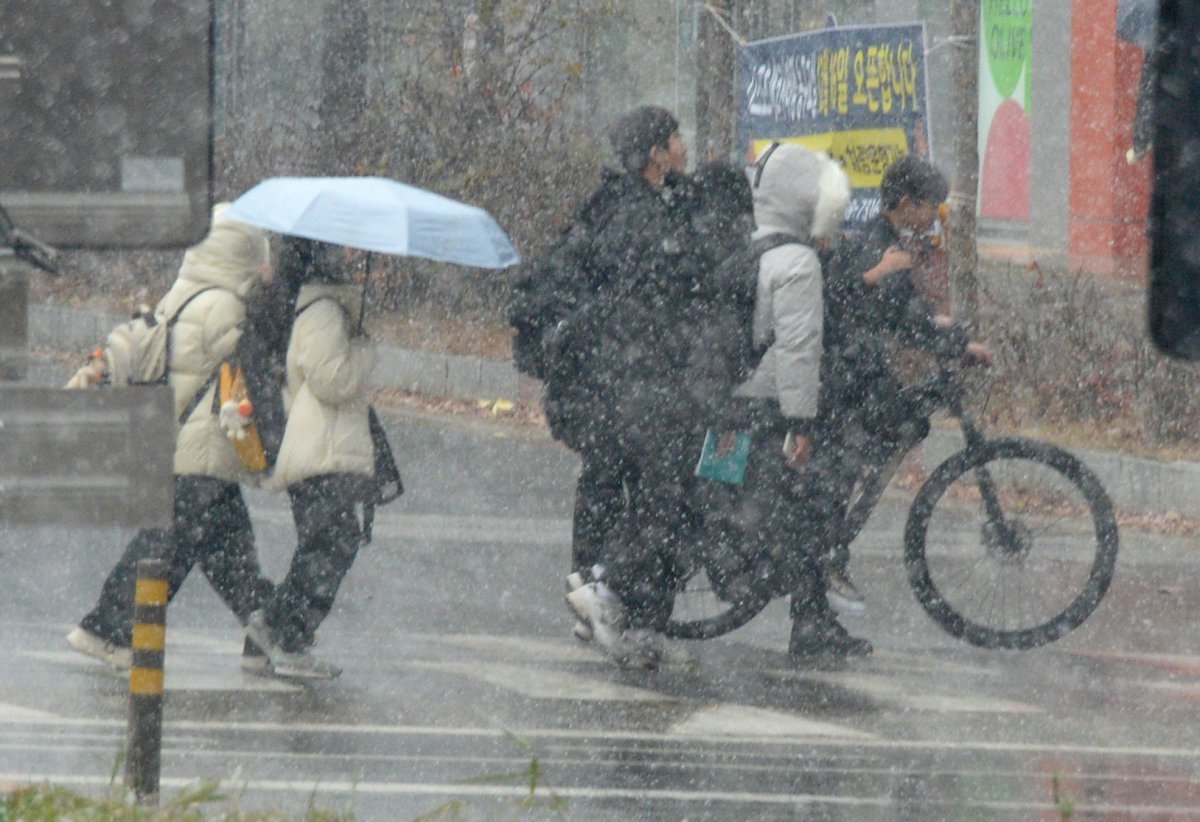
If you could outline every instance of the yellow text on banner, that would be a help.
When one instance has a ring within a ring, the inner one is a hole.
[[[900,158],[910,153],[907,136],[902,128],[883,128],[840,131],[782,138],[775,140],[754,140],[753,147],[756,158],[773,142],[800,144],[815,151],[823,151],[842,165],[854,189],[879,188],[885,169]]]

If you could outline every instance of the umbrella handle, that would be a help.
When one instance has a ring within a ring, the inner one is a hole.
[[[365,262],[365,271],[362,290],[362,295],[360,303],[360,310],[357,327],[357,334],[361,336],[364,332],[365,307],[367,302],[371,270],[371,252],[367,250]]]

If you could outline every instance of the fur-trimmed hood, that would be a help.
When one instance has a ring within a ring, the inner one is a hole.
[[[201,287],[218,286],[232,292],[244,300],[261,281],[262,270],[269,262],[269,243],[264,231],[255,227],[225,219],[223,215],[230,205],[221,203],[214,206],[210,230],[204,239],[186,251],[179,272],[179,279]]]
[[[753,186],[754,214],[757,227],[756,236],[782,232],[796,235],[806,242],[830,236],[841,224],[850,195],[849,180],[839,164],[822,152],[816,152],[796,144],[777,145],[761,162],[761,169],[756,168],[757,184]]]

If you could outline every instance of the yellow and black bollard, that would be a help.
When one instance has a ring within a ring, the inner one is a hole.
[[[164,682],[165,620],[168,597],[167,566],[162,560],[151,559],[138,561],[132,643],[133,658],[130,676],[130,696],[127,747],[125,765],[125,788],[133,791],[139,804],[158,805],[161,756],[161,735]]]

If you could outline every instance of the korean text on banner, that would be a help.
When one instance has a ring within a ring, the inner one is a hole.
[[[860,225],[879,211],[879,185],[884,169],[898,158],[910,153],[929,156],[924,25],[838,27],[749,43],[740,52],[740,76],[739,145],[754,156],[772,141],[795,142],[829,154],[843,164],[855,191],[847,213],[847,225]]]

